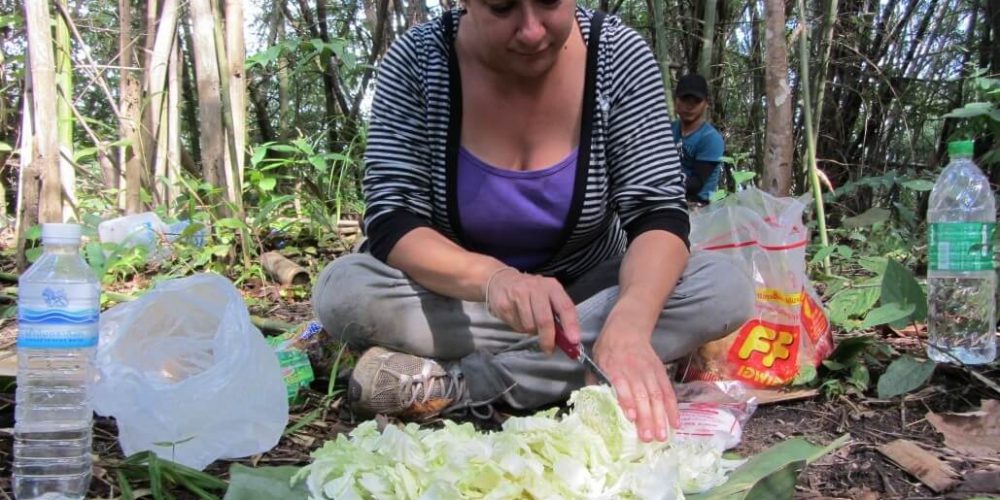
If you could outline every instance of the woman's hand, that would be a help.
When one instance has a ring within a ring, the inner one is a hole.
[[[500,319],[519,332],[538,336],[541,349],[545,352],[551,354],[555,347],[555,319],[557,315],[570,342],[580,343],[579,324],[574,304],[562,286],[556,279],[523,273],[511,268],[502,268],[494,272],[487,285],[484,294],[491,314]]]
[[[679,427],[679,417],[675,393],[666,373],[664,365],[648,340],[650,335],[643,331],[643,325],[631,324],[628,320],[615,321],[613,316],[606,325],[594,348],[594,360],[611,379],[620,404],[627,417],[636,424],[639,439],[647,442],[657,439],[664,442],[668,436],[668,424],[674,428]]]

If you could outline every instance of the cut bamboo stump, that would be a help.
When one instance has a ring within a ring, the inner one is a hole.
[[[277,282],[282,285],[304,285],[309,283],[309,275],[305,268],[302,267],[277,252],[271,251],[260,255],[261,263],[265,271]]]

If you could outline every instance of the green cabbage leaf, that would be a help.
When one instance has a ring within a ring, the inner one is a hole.
[[[415,424],[388,426],[380,433],[375,421],[364,422],[347,435],[340,435],[312,453],[312,462],[297,473],[292,484],[304,481],[312,498],[345,500],[364,499],[404,499],[413,500],[462,499],[522,499],[545,498],[584,499],[681,499],[685,494],[703,492],[726,481],[727,474],[744,461],[723,459],[721,446],[710,441],[693,440],[644,443],[638,439],[635,427],[625,416],[609,386],[589,386],[573,393],[570,399],[571,410],[560,417],[554,408],[531,416],[509,418],[499,432],[479,433],[471,424],[446,421],[441,429],[424,429]]]

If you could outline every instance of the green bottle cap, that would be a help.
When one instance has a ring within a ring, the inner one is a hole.
[[[974,152],[974,142],[970,140],[962,140],[960,141],[953,141],[948,143],[948,152],[950,157],[972,157]]]

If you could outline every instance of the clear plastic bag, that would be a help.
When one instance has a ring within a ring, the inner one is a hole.
[[[98,377],[93,390],[93,407],[98,414],[114,416],[118,424],[120,445],[126,455],[145,450],[155,451],[157,455],[200,470],[217,459],[243,457],[269,450],[277,444],[288,422],[288,406],[286,390],[278,360],[260,332],[251,322],[248,311],[238,291],[226,278],[212,274],[199,274],[191,277],[163,282],[135,301],[118,305],[101,315],[97,359]]]
[[[764,388],[789,384],[805,365],[817,366],[833,351],[833,340],[827,316],[808,279],[806,270],[805,249],[809,239],[802,217],[806,205],[799,199],[774,197],[754,187],[732,195],[692,216],[691,245],[693,251],[709,251],[726,253],[745,266],[754,283],[756,300],[753,317],[726,338],[706,344],[692,357],[685,370],[684,380],[739,380],[751,387]]]
[[[757,408],[756,398],[750,395],[742,383],[737,381],[719,381],[713,382],[696,381],[675,385],[681,426],[674,431],[674,439],[682,441],[696,439],[708,440],[720,451],[735,448],[742,441],[742,429]]]

